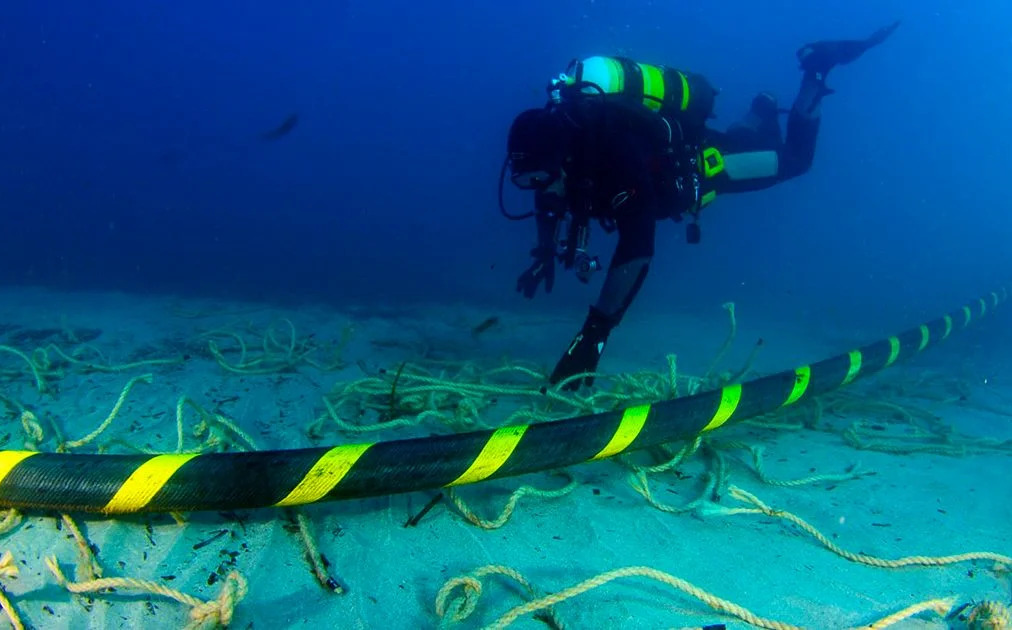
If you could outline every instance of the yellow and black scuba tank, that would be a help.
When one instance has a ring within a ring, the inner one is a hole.
[[[704,76],[694,73],[661,66],[641,63],[622,57],[595,56],[571,61],[566,71],[551,81],[548,89],[552,101],[558,103],[589,95],[614,95],[627,97],[632,101],[640,102],[647,108],[660,114],[670,121],[677,121],[687,135],[694,135],[701,130],[712,113],[716,91]]]

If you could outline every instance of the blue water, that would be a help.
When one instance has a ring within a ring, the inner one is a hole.
[[[679,308],[718,301],[824,303],[859,316],[871,306],[934,316],[1007,280],[1011,223],[1006,202],[1012,66],[1009,8],[1003,3],[802,1],[689,3],[636,0],[405,3],[351,0],[299,2],[5,2],[0,10],[0,282],[77,289],[95,288],[278,300],[474,300],[517,306],[513,280],[526,266],[534,225],[506,223],[496,209],[496,182],[509,122],[518,111],[543,103],[545,83],[574,57],[615,53],[704,73],[719,89],[716,126],[736,121],[756,92],[768,88],[789,105],[800,78],[793,51],[808,40],[863,36],[897,18],[903,25],[886,44],[829,76],[838,93],[825,101],[816,162],[808,175],[772,190],[722,199],[705,211],[703,244],[690,248],[679,225],[658,230],[658,256],[636,308]],[[554,292],[530,307],[569,310],[576,324],[598,292],[565,275]],[[273,143],[259,137],[295,112],[300,120],[293,132]],[[510,193],[506,200],[518,211],[528,200]],[[598,236],[602,256],[610,255],[610,241]]]

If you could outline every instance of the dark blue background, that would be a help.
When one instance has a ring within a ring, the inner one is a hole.
[[[805,303],[863,313],[949,308],[1007,278],[1010,226],[1007,192],[1012,85],[1010,11],[1002,3],[803,1],[680,3],[631,0],[413,3],[365,0],[281,2],[4,2],[0,11],[0,282],[295,300],[473,300],[517,305],[513,280],[526,264],[534,225],[508,223],[497,214],[495,194],[506,129],[517,111],[543,103],[543,85],[574,57],[616,53],[705,73],[721,90],[715,123],[724,127],[741,115],[755,91],[771,88],[788,106],[800,79],[793,53],[804,41],[862,36],[898,17],[904,22],[889,43],[832,74],[816,162],[808,176],[772,190],[721,200],[707,211],[702,245],[686,246],[681,226],[661,225],[656,262],[638,308],[679,308],[728,299],[786,305]],[[529,306],[581,312],[597,293],[564,275],[553,295]],[[272,144],[258,137],[296,111],[301,120],[292,134]],[[519,211],[528,200],[509,193],[508,204]],[[597,236],[600,253],[610,254],[611,240]]]

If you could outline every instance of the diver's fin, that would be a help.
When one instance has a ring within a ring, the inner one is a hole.
[[[897,29],[900,24],[900,20],[897,20],[892,23],[879,29],[866,40],[866,50],[880,44],[884,41]]]
[[[868,38],[861,40],[825,40],[804,45],[796,52],[802,71],[816,73],[824,77],[831,69],[837,65],[847,64],[859,58],[865,51],[882,43],[899,27],[899,20],[877,30]]]

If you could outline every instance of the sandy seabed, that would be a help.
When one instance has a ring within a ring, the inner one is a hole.
[[[2,588],[25,625],[42,628],[180,627],[222,617],[235,628],[479,628],[493,623],[535,597],[562,592],[561,601],[537,614],[516,612],[511,628],[621,628],[754,627],[764,619],[809,628],[862,627],[920,602],[942,598],[948,619],[930,609],[895,623],[895,628],[1008,627],[984,624],[980,602],[1012,603],[1009,569],[999,558],[1012,553],[1012,370],[992,340],[1003,314],[925,354],[851,386],[823,403],[763,422],[744,422],[715,431],[699,449],[665,472],[635,473],[677,454],[684,445],[548,472],[460,487],[454,493],[477,519],[493,520],[522,485],[550,492],[520,496],[510,517],[495,529],[479,527],[446,496],[412,526],[405,526],[438,492],[430,491],[307,506],[294,510],[268,509],[113,517],[26,511],[1,539],[12,563],[0,571]],[[579,323],[558,317],[502,312],[462,303],[297,308],[177,298],[6,288],[0,300],[0,344],[23,353],[0,352],[1,447],[13,450],[108,452],[293,448],[362,441],[362,433],[347,427],[409,415],[407,405],[383,410],[383,395],[337,396],[347,384],[365,379],[390,383],[400,369],[405,389],[422,370],[434,378],[460,378],[510,364],[546,371]],[[612,338],[602,372],[667,371],[666,352],[677,351],[679,370],[702,376],[727,333],[727,319],[716,305],[717,316],[634,314]],[[767,374],[844,352],[845,326],[773,321],[751,313],[722,369],[732,374],[748,353],[751,334],[768,340],[749,374]],[[93,577],[142,579],[197,599],[182,602],[120,582],[115,589],[71,594],[45,564],[53,556],[72,586]],[[368,432],[368,440],[414,437],[479,425],[458,410],[438,417]],[[473,411],[492,424],[531,399],[504,396]],[[878,567],[865,559],[936,558],[972,552],[994,555]],[[365,411],[343,428],[326,412],[326,395],[339,416],[353,404]],[[678,580],[741,607],[741,612],[695,596]],[[821,541],[783,514],[794,514],[826,537]],[[308,554],[302,533],[310,531],[319,555]],[[505,573],[505,566],[529,583],[531,592]],[[137,379],[118,409],[113,408],[130,380]],[[220,599],[227,610],[195,604]],[[502,568],[485,576],[473,572],[489,565]],[[893,333],[921,322],[897,322]],[[853,336],[853,346],[878,340]],[[602,580],[564,591],[604,573]],[[112,416],[104,432],[89,436]]]

